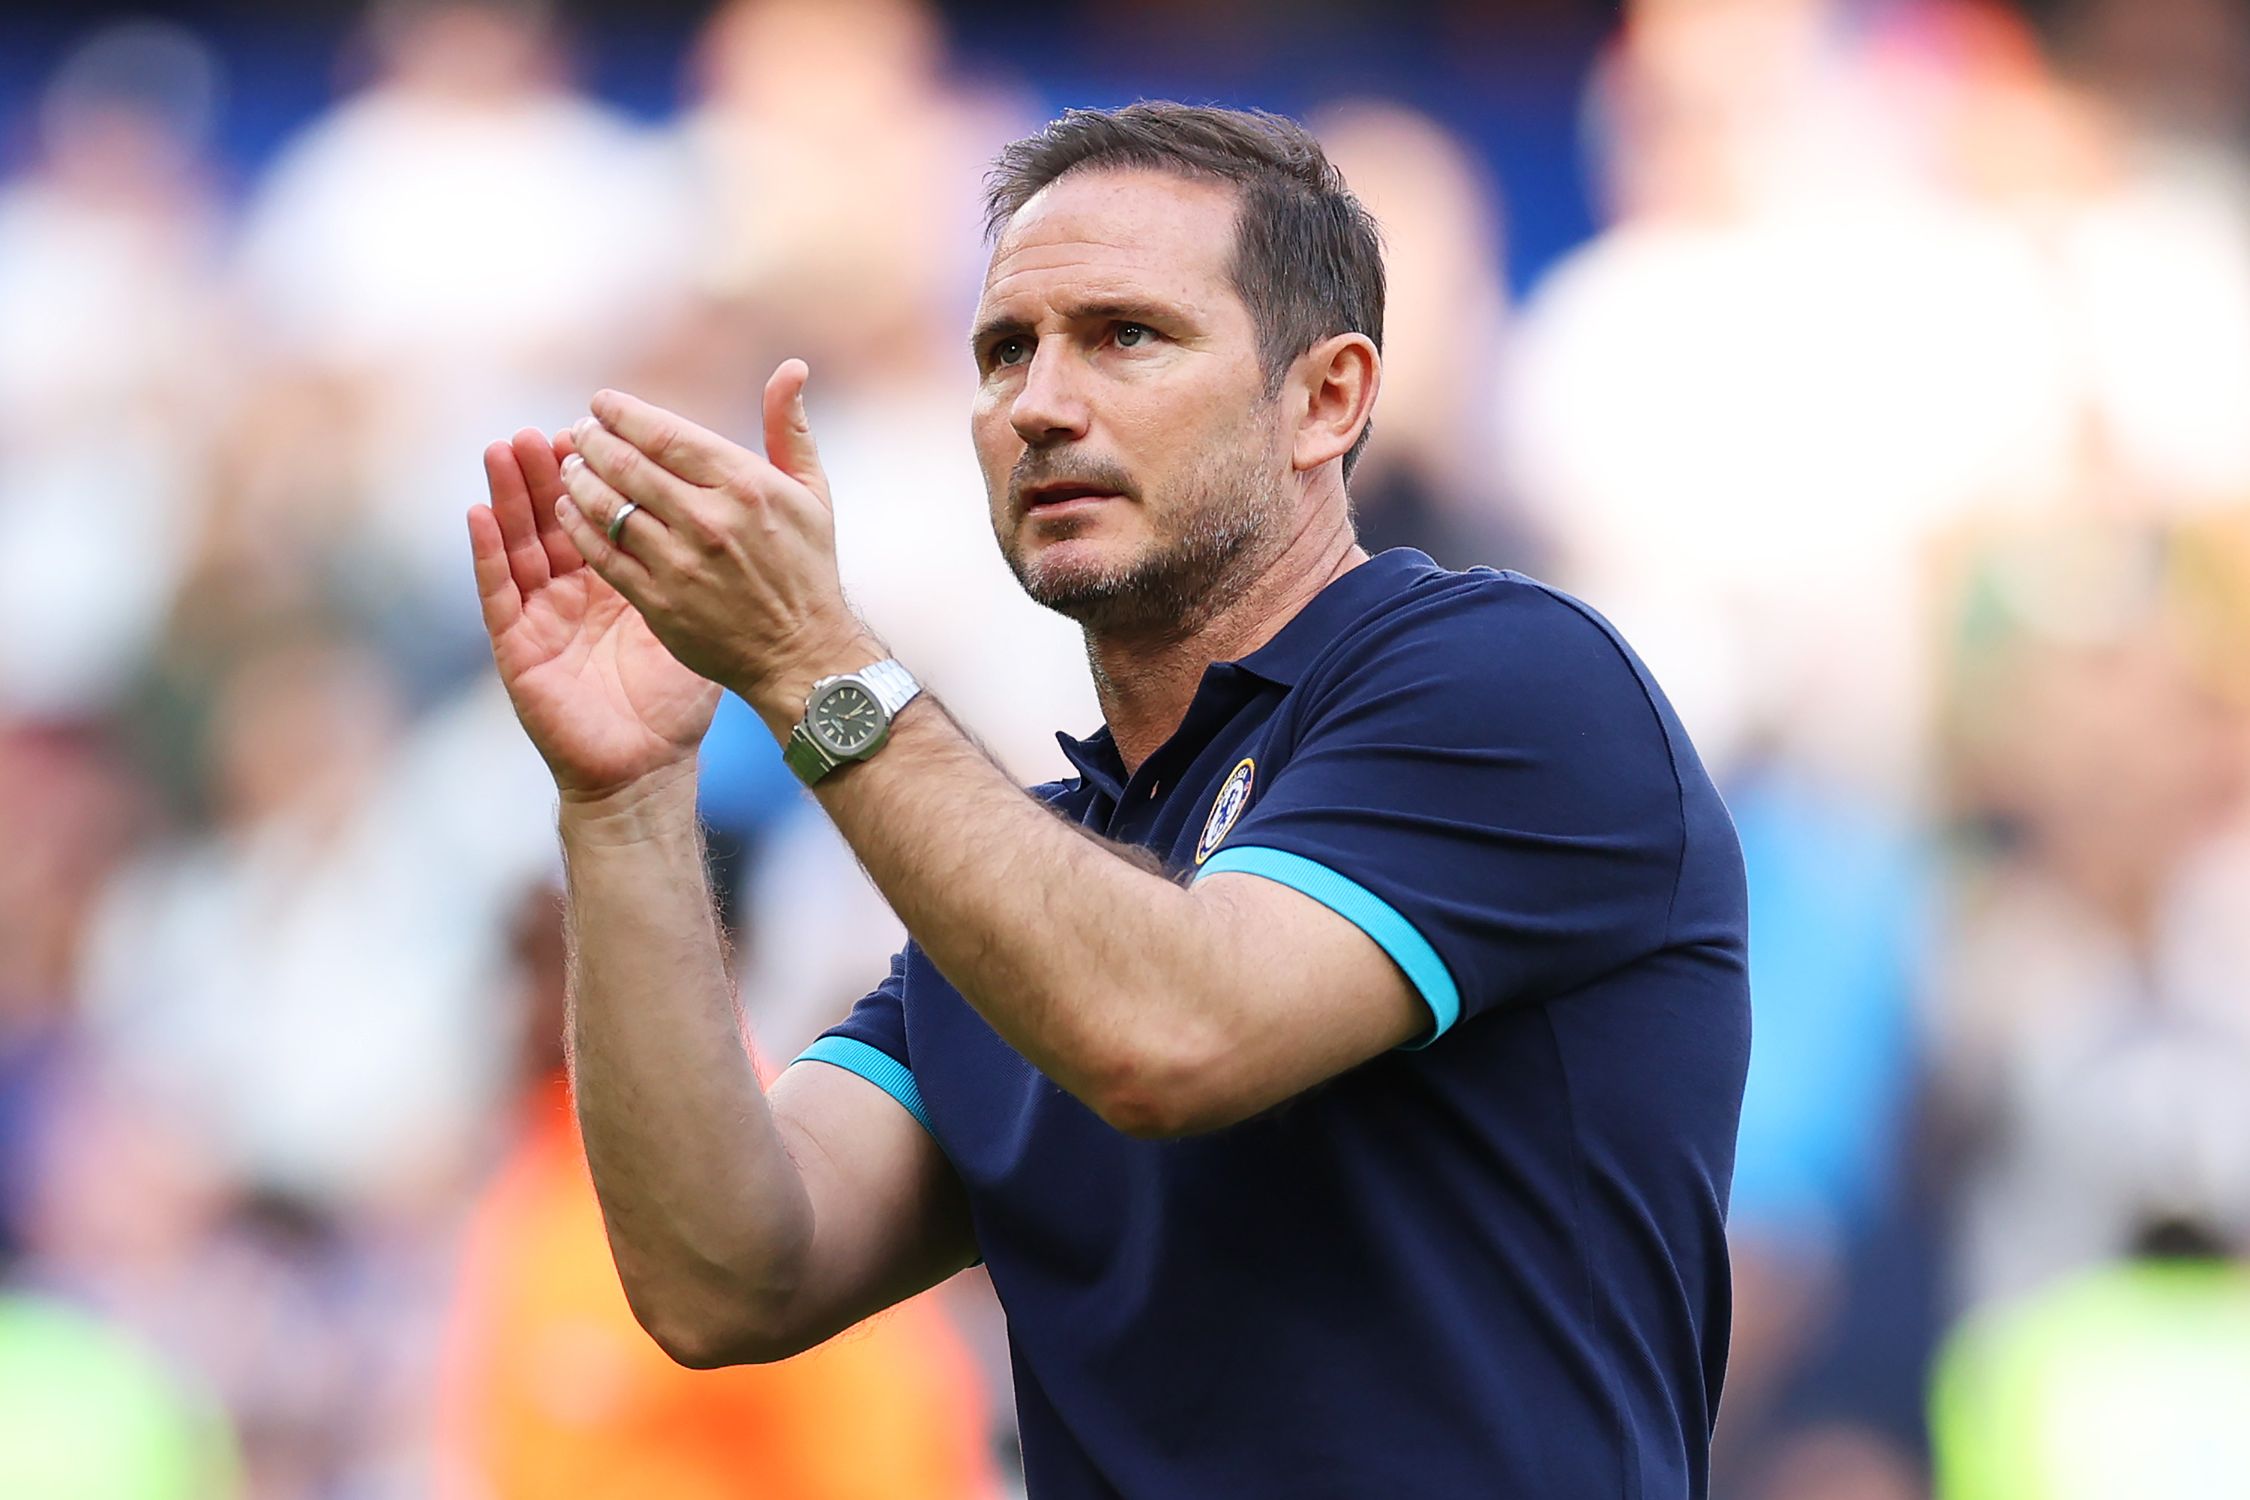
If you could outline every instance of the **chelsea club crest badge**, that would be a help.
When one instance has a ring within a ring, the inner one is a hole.
[[[1200,866],[1207,860],[1232,829],[1249,800],[1255,773],[1254,759],[1246,756],[1232,769],[1217,795],[1196,849],[1195,864]]]

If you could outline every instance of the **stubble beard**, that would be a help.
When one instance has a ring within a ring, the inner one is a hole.
[[[1020,585],[1035,602],[1078,623],[1091,638],[1172,639],[1188,636],[1239,598],[1285,544],[1290,501],[1259,454],[1246,446],[1197,472],[1171,512],[1177,519],[1171,528],[1152,537],[1140,554],[1108,566],[1045,564],[1025,557],[1014,535],[1003,539],[1002,553]],[[1067,521],[1055,540],[1067,540],[1077,528]]]

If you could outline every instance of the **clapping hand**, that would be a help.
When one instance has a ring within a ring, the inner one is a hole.
[[[566,798],[605,796],[688,766],[714,712],[719,689],[679,663],[622,595],[591,568],[554,514],[564,492],[560,466],[573,452],[573,440],[527,428],[508,443],[493,443],[484,454],[491,504],[472,508],[468,520],[481,606],[499,674],[519,717]]]
[[[679,661],[740,693],[780,731],[796,720],[816,677],[864,666],[885,654],[846,605],[837,572],[832,506],[802,401],[807,366],[793,359],[778,367],[764,390],[765,457],[630,395],[603,390],[571,435],[576,450],[560,469],[567,496],[557,507],[562,534],[602,579],[628,600]]]
[[[630,395],[605,390],[595,395],[591,416],[551,442],[533,429],[485,452],[492,504],[472,509],[469,521],[479,592],[500,675],[521,720],[567,795],[605,795],[689,762],[711,719],[720,683],[740,691],[780,733],[794,722],[816,677],[865,665],[885,654],[848,608],[837,576],[831,504],[801,399],[807,367],[794,359],[778,368],[764,391],[766,458]]]

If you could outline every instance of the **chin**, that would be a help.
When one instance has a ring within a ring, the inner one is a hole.
[[[1104,582],[1130,573],[1140,561],[1144,546],[1138,539],[1121,535],[1092,517],[1063,520],[1032,521],[1021,527],[1009,560],[1020,581],[1037,598],[1049,586],[1059,589],[1100,587]]]
[[[1121,573],[1128,571],[1127,560],[1114,554],[1112,549],[1077,541],[1045,545],[1033,552],[1017,570],[1019,580],[1035,601],[1055,607],[1051,601],[1079,595],[1104,593]]]
[[[1111,611],[1120,589],[1134,575],[1135,556],[1131,547],[1081,537],[1052,540],[1013,552],[1007,559],[1021,587],[1034,602],[1082,624],[1097,623]]]

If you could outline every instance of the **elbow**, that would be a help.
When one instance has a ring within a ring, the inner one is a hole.
[[[1175,1139],[1217,1131],[1250,1116],[1256,1109],[1243,1106],[1233,1075],[1233,1054],[1211,1037],[1177,1034],[1167,1038],[1119,1048],[1096,1065],[1083,1101],[1107,1125],[1125,1135],[1144,1140]]]
[[[703,1370],[774,1363],[802,1352],[801,1347],[773,1330],[763,1329],[744,1322],[640,1317],[641,1325],[667,1357],[686,1369]]]
[[[754,1299],[744,1298],[692,1306],[665,1302],[637,1292],[627,1283],[627,1302],[639,1324],[665,1355],[683,1367],[699,1370],[772,1363],[791,1357],[807,1346],[776,1311],[761,1313]]]
[[[656,1323],[642,1319],[642,1326],[667,1357],[680,1366],[696,1370],[712,1370],[750,1361],[740,1358],[739,1344],[715,1335],[714,1331],[700,1325]]]

